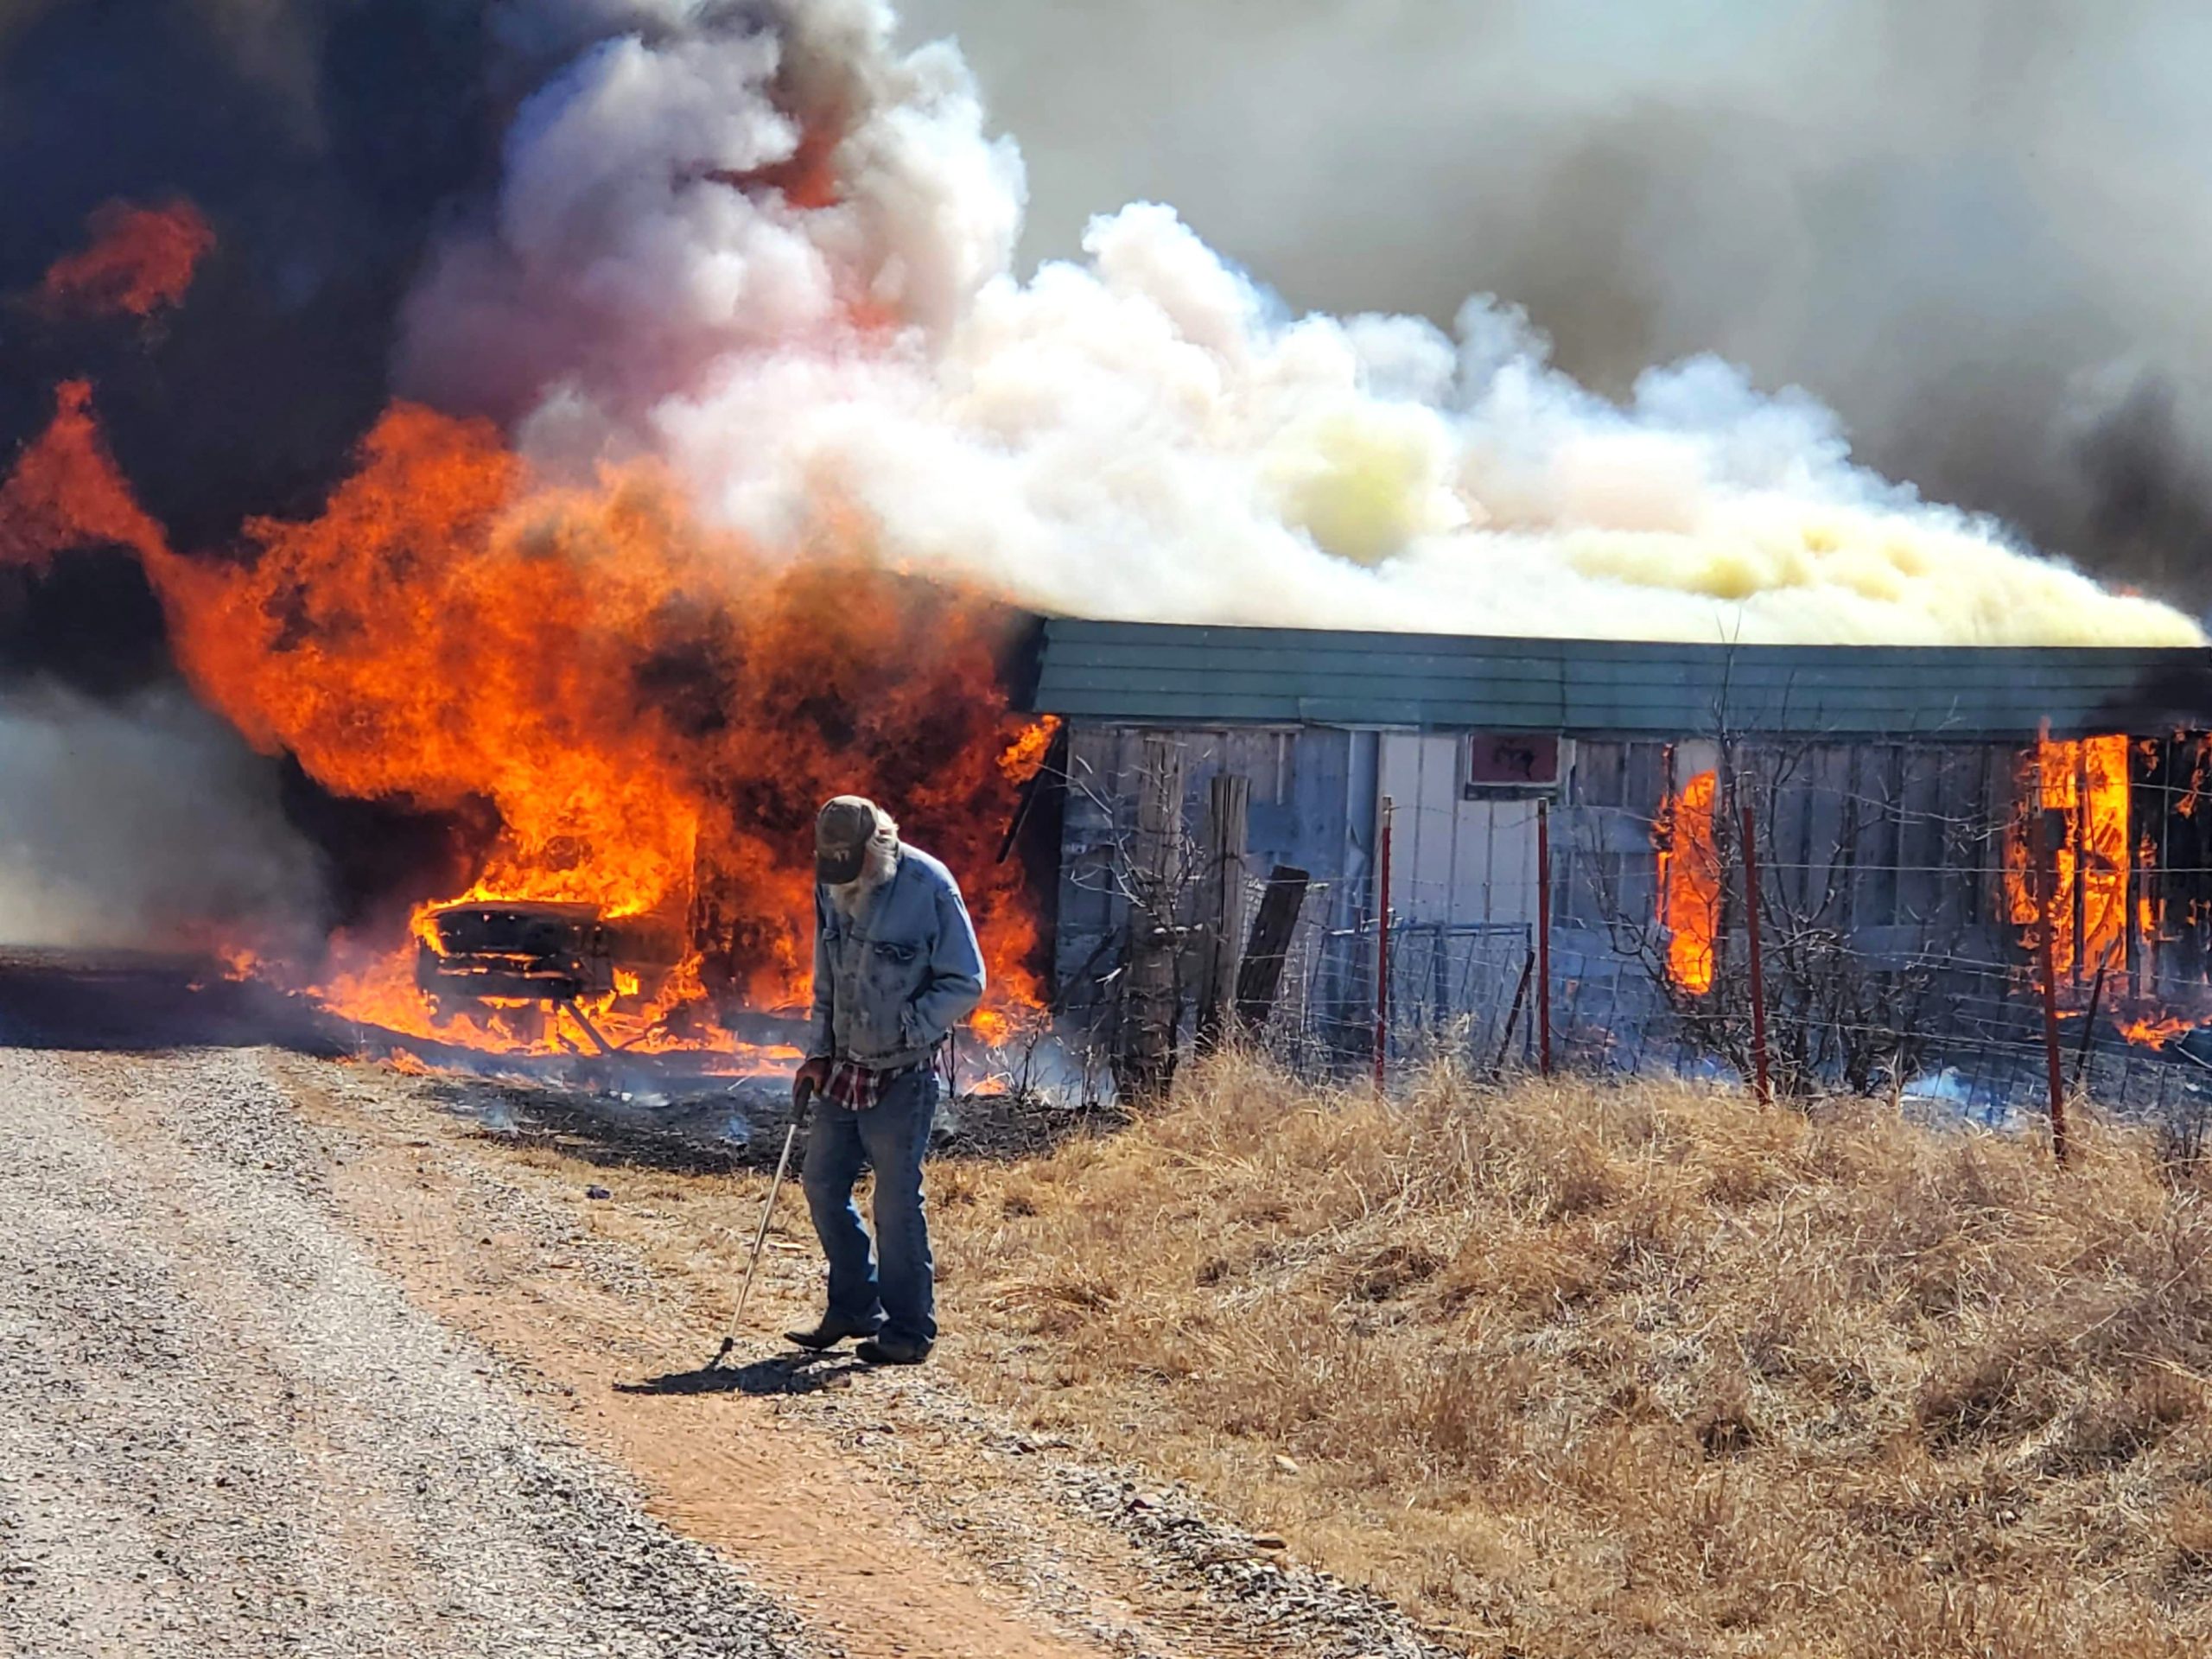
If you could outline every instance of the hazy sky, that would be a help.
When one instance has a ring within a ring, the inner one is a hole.
[[[2166,0],[1650,0],[1632,7],[1581,0],[1134,0],[1134,3],[1019,5],[1001,0],[908,0],[911,35],[957,34],[1030,167],[1032,257],[1070,252],[1089,213],[1138,196],[1163,200],[1300,308],[1414,309],[1446,320],[1466,293],[1490,290],[1527,306],[1576,374],[1617,392],[1648,364],[1711,349],[1746,365],[1763,385],[1802,384],[1840,409],[1865,458],[1940,495],[2004,513],[2047,546],[2200,598],[2212,547],[2212,321],[2199,274],[2212,270],[2212,202],[2200,169],[2212,146],[2212,7]]]

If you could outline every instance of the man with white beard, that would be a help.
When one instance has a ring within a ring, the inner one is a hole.
[[[870,1363],[921,1363],[937,1338],[932,1270],[921,1178],[939,1087],[933,1057],[951,1030],[981,1000],[986,976],[976,938],[955,878],[942,862],[899,841],[896,822],[865,798],[842,795],[823,805],[816,824],[817,912],[811,1042],[793,1085],[796,1107],[818,1094],[822,1103],[810,1125],[801,1182],[828,1264],[827,1310],[814,1329],[787,1333],[793,1343],[818,1351],[857,1336],[859,1357]],[[864,1162],[875,1172],[873,1249],[851,1192]]]

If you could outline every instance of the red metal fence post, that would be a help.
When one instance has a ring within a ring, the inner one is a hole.
[[[1537,915],[1537,979],[1541,1073],[1548,1077],[1552,1074],[1553,1062],[1550,953],[1550,900],[1551,864],[1549,845],[1548,800],[1539,798],[1536,806]]]
[[[2056,841],[2048,814],[2038,811],[2035,822],[2035,849],[2040,918],[2039,957],[2050,1122],[2055,1158],[2063,1166],[2068,1161],[2069,1151],[2057,1018],[2053,925],[2057,882]]]
[[[1377,901],[1377,949],[1374,1045],[1374,1083],[1378,1092],[1385,1087],[1390,1002],[1389,963],[1392,843],[1395,809],[1392,798],[1385,795],[1382,799],[1379,838],[1379,875]]]
[[[1747,798],[1739,806],[1745,899],[1752,1039],[1757,1096],[1763,1107],[1772,1103],[1764,1000],[1760,919],[1760,885],[1755,840],[1755,820],[1752,804]]]

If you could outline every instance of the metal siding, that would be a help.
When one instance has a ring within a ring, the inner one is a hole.
[[[1528,799],[1461,799],[1459,739],[1451,734],[1385,734],[1381,741],[1381,785],[1395,805],[1391,906],[1396,916],[1411,924],[1522,925],[1534,923],[1535,804]]]
[[[1348,872],[1363,893],[1367,863],[1357,844],[1371,816],[1373,753],[1367,749],[1364,807],[1351,731],[1317,728],[1269,730],[1216,722],[1177,729],[1183,746],[1185,822],[1195,830],[1203,821],[1211,777],[1222,769],[1239,772],[1252,780],[1249,855],[1252,876],[1262,879],[1278,862],[1307,868],[1327,892],[1341,888]],[[1071,732],[1066,801],[1063,818],[1055,967],[1064,1006],[1077,1011],[1096,1007],[1098,974],[1114,967],[1127,914],[1117,865],[1134,823],[1144,727],[1132,723],[1074,721]]]
[[[2212,724],[2212,652],[2196,649],[1998,648],[1704,645],[1607,640],[1538,640],[1054,620],[1047,623],[1034,708],[1083,719],[1205,726],[1275,723],[1440,728],[1530,729],[1619,737],[1722,730],[1843,738],[1875,734],[1961,740],[2031,737],[2046,719],[2058,733],[2103,729],[2163,732],[2181,718]],[[2177,694],[2191,706],[2168,709]]]

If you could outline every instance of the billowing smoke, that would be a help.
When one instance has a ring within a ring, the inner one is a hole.
[[[1853,464],[1841,421],[1788,377],[1846,398],[1893,477],[1949,480],[2089,555],[2191,545],[2194,394],[2132,366],[2127,345],[2194,339],[2194,314],[2140,308],[2091,339],[2088,248],[2110,250],[2120,192],[2037,188],[2086,105],[2052,66],[2070,26],[1973,7],[1814,9],[1791,29],[1725,10],[1681,30],[1655,12],[1624,35],[1494,6],[1378,22],[1332,60],[1340,81],[1405,71],[1389,130],[1351,122],[1319,57],[1344,20],[1303,6],[1273,22],[1138,8],[1127,40],[1188,31],[1194,54],[1143,53],[1153,82],[1119,128],[1137,156],[1243,121],[1311,164],[1273,239],[1201,193],[1239,251],[1280,256],[1300,292],[1396,294],[1427,315],[1301,315],[1159,206],[1093,219],[1076,258],[1018,271],[1026,175],[951,45],[903,49],[881,0],[422,0],[371,9],[298,1],[155,8],[134,33],[57,6],[16,14],[0,40],[10,227],[21,292],[110,197],[188,197],[209,217],[221,247],[156,353],[35,343],[0,376],[0,434],[29,435],[60,372],[92,373],[119,459],[156,518],[188,547],[229,540],[249,512],[312,511],[389,389],[500,420],[552,474],[648,454],[671,461],[707,516],[775,551],[835,543],[1047,608],[1128,617],[1756,639],[2156,641],[2196,638],[2188,621],[2018,554],[2012,534]],[[2080,34],[2106,79],[2164,86],[2145,41],[2171,9],[2138,3],[2137,29]],[[969,33],[1064,47],[1084,26],[1040,7]],[[1485,111],[1472,135],[1430,139],[1447,108]],[[1989,41],[2005,48],[1961,99],[1961,65]],[[22,155],[82,147],[80,167],[41,169]],[[1754,234],[1765,214],[1795,218],[1796,236]]]
[[[671,459],[709,518],[777,549],[861,533],[881,556],[1050,610],[1148,619],[1725,639],[1993,642],[2194,640],[2193,624],[2021,553],[1995,523],[1936,505],[1853,463],[1836,416],[1806,394],[1761,395],[1741,371],[1708,356],[1641,372],[1620,400],[1602,399],[1549,364],[1550,345],[1518,309],[1478,297],[1459,309],[1451,332],[1412,316],[1301,316],[1209,248],[1166,207],[1140,204],[1090,223],[1079,261],[1048,263],[1025,282],[1012,269],[1025,185],[1017,153],[991,135],[963,62],[945,45],[899,55],[887,9],[867,0],[816,0],[774,15],[662,4],[597,9],[610,33],[563,67],[523,104],[507,137],[499,193],[441,247],[410,301],[400,360],[404,382],[441,404],[488,410],[512,421],[531,455],[555,470],[642,451]]]
[[[278,950],[313,938],[323,899],[317,856],[283,816],[277,767],[249,750],[235,733],[175,690],[140,693],[118,702],[98,702],[52,685],[10,692],[0,705],[0,945],[194,951],[248,938]]]
[[[0,3],[0,458],[12,454],[50,418],[55,383],[82,375],[96,384],[104,425],[145,505],[185,546],[220,550],[251,513],[312,514],[387,401],[394,323],[442,204],[495,178],[506,108],[493,77],[480,0],[411,0],[365,6],[346,0],[119,0],[102,4]],[[193,204],[215,237],[182,303],[134,326],[43,302],[41,286],[55,263],[76,257],[122,202],[147,207],[179,200]]]
[[[1209,238],[1305,308],[1402,309],[1448,322],[1470,290],[1510,296],[1557,340],[1560,363],[1587,385],[1624,395],[1648,365],[1708,351],[1745,365],[1760,385],[1804,385],[1843,414],[1863,459],[1930,494],[2003,515],[2037,544],[2202,607],[2212,601],[2212,339],[2199,275],[2212,261],[2212,211],[2196,178],[2212,133],[2202,69],[2212,58],[2212,14],[2190,0],[2128,0],[2094,6],[1982,0],[1653,0],[1629,8],[1589,0],[1395,6],[1143,0],[1108,7],[906,0],[910,38],[957,32],[1001,120],[1026,142],[1033,199],[1027,247],[1033,256],[1073,255],[1092,211],[1133,197],[1173,200]]]
[[[107,696],[171,683],[171,661],[260,744],[298,756],[283,803],[332,862],[341,915],[465,889],[527,795],[545,809],[530,891],[566,893],[624,850],[606,827],[579,836],[561,767],[505,755],[497,787],[386,734],[429,733],[448,757],[501,747],[496,691],[534,709],[550,747],[601,781],[645,777],[638,744],[682,786],[683,830],[720,836],[735,938],[773,933],[805,810],[785,766],[699,764],[766,721],[819,758],[844,740],[921,753],[804,677],[747,705],[796,617],[846,671],[933,698],[989,660],[976,631],[913,672],[934,637],[928,606],[836,604],[867,563],[992,601],[1109,617],[1710,639],[2172,643],[2202,637],[2181,611],[2112,591],[1915,486],[1946,478],[2083,556],[2194,544],[2196,390],[2137,366],[2155,342],[2189,363],[2194,315],[2114,311],[2099,334],[2089,251],[2132,267],[2123,192],[2031,193],[1993,229],[1959,169],[2042,142],[2003,64],[1963,110],[1916,32],[1965,10],[1896,8],[1883,41],[1836,20],[1803,43],[1709,8],[1700,48],[1656,29],[1595,48],[1518,8],[1480,8],[1411,43],[1402,127],[1447,103],[1449,65],[1497,93],[1492,136],[1395,167],[1297,67],[1313,7],[1292,8],[1264,132],[1297,126],[1313,187],[1273,250],[1211,210],[1239,259],[1224,258],[1170,207],[1103,199],[1066,257],[1020,264],[1027,175],[953,45],[901,46],[883,0],[128,0],[0,13],[0,448],[20,460],[0,489],[0,651]],[[1232,120],[1247,100],[1162,56],[1151,99]],[[262,785],[190,743],[174,749],[249,825],[266,823]],[[1785,259],[1744,227],[1816,173],[1824,191]],[[1348,315],[1305,311],[1262,280],[1277,250],[1300,299],[1342,280]],[[245,830],[219,845],[267,851],[272,895],[293,890],[300,859]],[[973,743],[961,820],[976,834],[994,763]],[[1885,474],[1859,464],[1839,416],[1792,378],[1842,399]],[[1428,203],[1420,259],[1376,203]],[[1452,178],[1513,182],[1483,214],[1455,208]],[[2089,55],[2115,83],[2157,73],[2102,41]],[[1363,309],[1421,269],[1441,273],[1387,314]],[[1896,118],[1863,114],[1847,87],[1894,86]],[[1922,153],[1938,165],[1917,195],[1897,182]],[[1395,22],[1346,60],[1381,64]],[[815,608],[768,613],[779,581]]]

